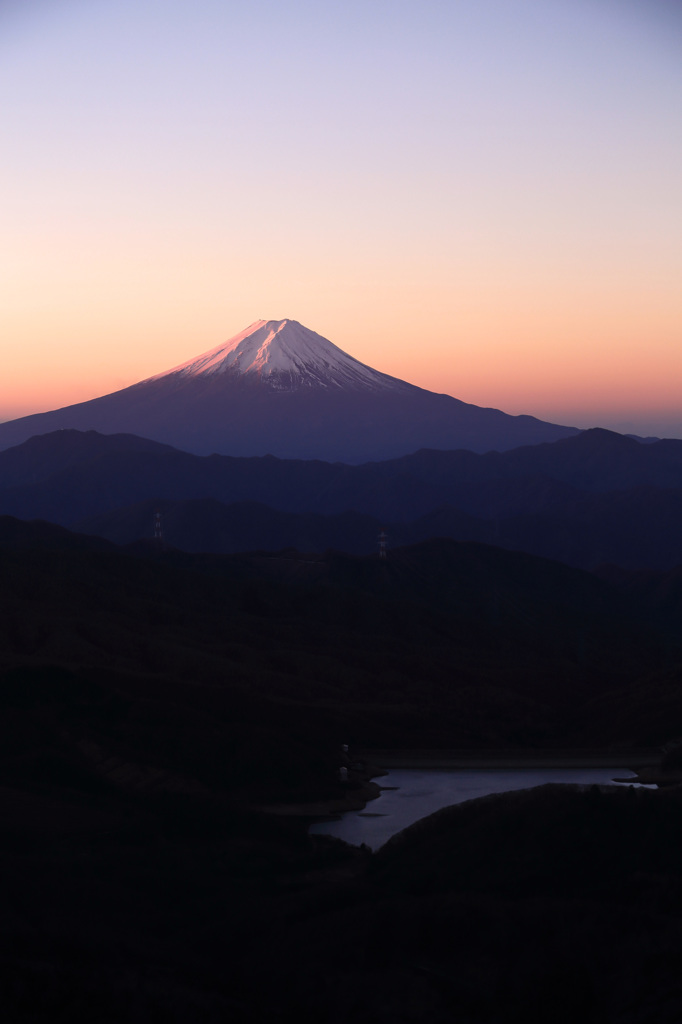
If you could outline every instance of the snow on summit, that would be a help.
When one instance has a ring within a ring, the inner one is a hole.
[[[503,451],[524,445],[545,443],[577,433],[574,428],[545,423],[528,416],[511,417],[497,410],[469,405],[447,395],[439,395],[387,375],[365,365],[295,320],[260,320],[225,343],[168,371],[99,398],[0,424],[0,450],[18,445],[35,435],[66,430],[132,434],[200,455],[220,454],[248,458],[270,455],[282,459],[313,459],[356,464],[400,457],[424,448],[444,450]]]
[[[183,378],[224,374],[256,377],[276,390],[291,390],[300,387],[332,387],[371,390],[401,389],[409,386],[360,362],[323,337],[294,320],[259,320],[223,344],[148,380],[158,380],[175,374]]]

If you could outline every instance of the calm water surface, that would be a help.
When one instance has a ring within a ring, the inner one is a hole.
[[[384,788],[379,798],[369,802],[362,811],[345,813],[340,820],[315,824],[309,829],[312,833],[333,835],[355,845],[365,844],[375,850],[381,846],[393,835],[420,819],[444,807],[486,795],[530,788],[548,783],[611,784],[615,778],[626,779],[637,777],[633,772],[622,768],[555,768],[523,769],[395,769],[375,781]]]

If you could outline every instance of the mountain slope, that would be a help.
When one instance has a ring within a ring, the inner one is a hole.
[[[613,691],[624,700],[629,685],[676,665],[676,629],[667,636],[639,621],[636,604],[596,577],[547,560],[477,544],[436,541],[394,551],[388,561],[337,554],[217,556],[162,552],[149,545],[127,552],[106,546],[97,551],[89,538],[65,538],[31,523],[20,537],[10,521],[0,519],[0,545],[3,567],[0,590],[0,669],[74,666],[153,694],[173,692],[168,687],[195,693],[195,707],[222,691],[237,710],[245,703],[274,701],[332,728],[355,745],[403,745],[462,746],[577,743],[587,728],[595,745],[630,736],[631,722],[615,730],[606,714],[595,739],[593,717],[579,714],[586,704]],[[667,714],[636,738],[645,744],[670,736],[671,720]]]
[[[272,454],[281,458],[319,459],[354,463],[401,456],[424,447],[440,449],[507,450],[522,445],[551,441],[577,433],[576,429],[545,423],[530,416],[510,416],[498,410],[481,408],[413,386],[369,368],[294,320],[258,321],[224,345],[130,387],[90,401],[0,424],[0,449],[16,445],[34,435],[65,428],[109,433],[132,433],[200,454],[220,453],[241,456]]]
[[[187,501],[149,500],[76,522],[73,527],[121,545],[151,537],[155,512],[161,512],[164,541],[172,547],[191,552],[237,553],[257,550],[274,551],[289,548],[318,553],[330,549],[363,555],[377,552],[379,532],[385,530],[390,552],[396,547],[437,538],[481,542],[563,562],[576,568],[593,569],[609,563],[627,569],[649,568],[664,569],[682,564],[682,539],[678,527],[682,514],[682,490],[637,489],[607,495],[591,496],[556,513],[548,512],[492,519],[474,518],[448,505],[409,522],[397,523],[351,511],[331,515],[286,513],[255,502],[223,503],[210,499],[192,499]]]
[[[408,457],[354,466],[317,461],[219,456],[201,457],[131,436],[61,431],[35,438],[0,454],[0,512],[25,518],[44,517],[66,525],[85,517],[154,497],[178,500],[213,498],[221,502],[258,501],[283,511],[333,514],[351,509],[391,521],[408,521],[448,504],[471,515],[491,518],[560,509],[585,495],[643,487],[682,489],[682,441],[662,441],[644,446],[611,432],[595,429],[555,443],[484,455],[463,451],[420,451]]]
[[[259,320],[225,343],[167,371],[148,379],[152,381],[171,376],[176,378],[211,377],[222,375],[240,376],[254,378],[275,390],[288,391],[311,387],[356,389],[379,391],[407,391],[412,386],[375,370],[352,357],[323,337],[293,320],[271,321]]]
[[[423,451],[405,458],[356,466],[265,458],[199,457],[131,436],[62,431],[36,438],[0,454],[0,514],[48,520],[123,543],[151,536],[154,511],[162,511],[167,543],[185,550],[226,552],[293,547],[310,552],[331,548],[365,554],[375,552],[380,526],[387,527],[392,548],[437,536],[479,541],[556,559],[581,568],[592,568],[610,562],[626,567],[669,568],[682,562],[682,441],[663,441],[645,446],[606,431],[595,430],[559,442],[501,453]]]

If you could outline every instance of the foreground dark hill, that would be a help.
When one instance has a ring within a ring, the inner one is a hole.
[[[682,836],[681,792],[659,793],[548,786],[526,792],[482,799],[446,810],[410,828],[372,858],[366,882],[317,923],[307,921],[290,936],[291,946],[328,965],[315,985],[307,987],[293,968],[293,956],[275,957],[274,985],[312,1017],[323,1014],[325,1002],[334,1001],[339,1021],[357,1009],[362,1020],[490,1021],[499,1024],[545,1021],[633,1024],[644,1021],[676,1021],[682,1009],[678,976],[682,938],[682,878],[677,853]]]
[[[650,614],[646,625],[639,606],[605,581],[551,562],[484,546],[441,541],[393,552],[390,560],[334,555],[191,556],[142,546],[140,555],[97,549],[84,537],[81,549],[67,549],[60,530],[50,539],[38,523],[32,548],[11,519],[2,521],[3,571],[0,596],[0,666],[17,670],[54,664],[131,693],[175,693],[173,700],[218,703],[229,718],[232,740],[219,756],[233,764],[249,735],[255,706],[270,725],[295,720],[338,740],[366,746],[470,746],[632,743],[647,746],[670,737],[670,704],[659,714],[654,702],[642,716],[642,693],[654,694],[659,684],[673,694],[677,634]]]
[[[270,978],[277,999],[294,1006],[305,1019],[380,1021],[492,1022],[499,1024],[558,1021],[562,1024],[633,1024],[644,1021],[674,1023],[682,1010],[678,976],[682,938],[682,875],[677,853],[682,836],[682,806],[680,792],[616,791],[547,785],[531,791],[481,799],[443,811],[413,826],[374,855],[359,883],[327,896],[324,914],[306,916],[287,931],[287,947],[278,946],[282,933],[275,933],[262,949],[264,959],[274,964]],[[255,989],[256,968],[243,962],[243,993]],[[274,1002],[264,992],[257,1005],[266,1016]],[[298,955],[312,968],[313,979],[297,970]]]
[[[679,575],[604,579],[543,560],[478,545],[435,542],[393,552],[390,559],[300,555],[194,556],[139,544],[128,552],[55,526],[0,517],[0,988],[8,1021],[205,1022],[326,1021],[524,1024],[529,1020],[623,1024],[679,1021],[682,888],[679,853],[682,819],[679,792],[577,790],[556,786],[467,804],[418,824],[375,856],[305,832],[305,820],[262,812],[263,805],[349,796],[360,791],[361,778],[339,783],[340,743],[530,749],[557,744],[609,749],[616,760],[623,749],[666,742],[678,736],[682,707],[678,618],[682,589]]]
[[[316,333],[291,320],[257,322],[221,346],[171,370],[117,392],[76,405],[0,424],[0,449],[12,447],[34,435],[62,429],[95,430],[107,434],[124,432],[137,434],[199,454],[219,453],[238,456],[274,455],[280,458],[338,460],[351,463],[392,458],[426,447],[442,449],[463,448],[481,452],[543,442],[576,434],[576,429],[547,423],[530,416],[510,416],[497,410],[481,408],[413,386],[364,365]]]
[[[214,803],[212,829],[207,814],[184,815],[178,798],[139,800],[110,790],[87,799],[56,785],[50,795],[30,793],[22,811],[3,818],[0,887],[4,910],[0,926],[5,1020],[49,1022],[62,1018],[111,1022],[233,1021],[237,1024],[290,1020],[370,1024],[449,1022],[511,1024],[532,1021],[596,1024],[676,1024],[682,1011],[679,976],[682,924],[680,846],[682,818],[679,793],[575,791],[572,787],[550,787],[478,801],[452,810],[373,857],[309,841],[279,819],[248,821]],[[42,803],[43,818],[31,834],[28,807]]]
[[[560,560],[587,569],[611,562],[629,568],[669,568],[682,562],[682,532],[676,527],[682,514],[682,441],[663,441],[645,445],[606,430],[593,430],[562,441],[496,453],[422,451],[401,459],[361,465],[261,458],[199,457],[132,436],[58,431],[0,453],[0,512],[26,518],[43,518],[124,544],[152,534],[154,511],[162,511],[167,542],[190,551],[230,552],[290,547],[320,552],[330,547],[361,554],[375,551],[379,527],[387,527],[391,546],[411,544],[436,536],[479,541]]]

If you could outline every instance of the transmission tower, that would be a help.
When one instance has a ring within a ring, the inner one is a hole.
[[[160,511],[156,511],[154,514],[154,539],[158,547],[163,547],[163,536],[162,517]]]

